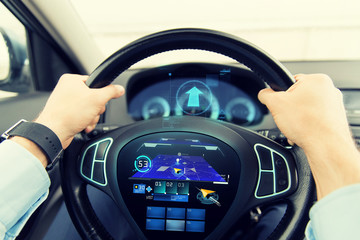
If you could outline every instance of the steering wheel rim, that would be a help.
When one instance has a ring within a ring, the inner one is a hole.
[[[88,81],[88,85],[93,88],[99,88],[110,84],[115,78],[132,65],[141,60],[161,52],[184,49],[188,49],[205,50],[222,54],[234,59],[248,67],[262,79],[271,87],[276,90],[284,90],[291,86],[294,82],[291,74],[276,60],[259,48],[242,39],[217,31],[201,29],[175,29],[150,35],[136,41],[126,46],[115,53],[103,62],[90,76]],[[74,161],[68,160],[78,158],[80,153],[80,144],[75,141],[65,154],[64,159],[60,164],[60,169],[62,177],[62,186],[67,207],[74,224],[82,237],[88,239],[113,239],[101,223],[97,218],[92,208],[86,193],[86,184],[77,176],[79,167]],[[300,228],[303,229],[307,221],[306,216],[311,206],[314,189],[314,185],[309,167],[305,157],[300,148],[294,146],[292,153],[295,157],[298,173],[301,177],[297,191],[288,198],[293,206],[287,211],[286,215],[269,238],[276,239],[296,238]],[[67,171],[70,169],[74,171]],[[290,222],[288,219],[290,215]]]
[[[203,50],[221,54],[231,58],[248,67],[269,85],[273,90],[285,90],[293,84],[294,80],[290,72],[278,61],[258,47],[243,39],[232,35],[217,31],[205,29],[191,29],[177,29],[160,32],[146,36],[123,47],[108,58],[92,72],[87,82],[90,87],[97,88],[103,87],[110,84],[120,74],[134,64],[144,59],[159,53],[175,50],[184,50],[188,49],[197,50]]]

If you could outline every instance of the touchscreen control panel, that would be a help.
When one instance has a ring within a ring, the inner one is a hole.
[[[148,135],[136,139],[127,144],[119,153],[118,162],[118,181],[126,184],[120,184],[120,190],[124,201],[132,216],[147,238],[170,237],[174,239],[182,239],[190,234],[202,238],[206,237],[219,223],[230,207],[237,192],[240,170],[240,160],[233,149],[218,139],[197,133],[173,132],[167,132]]]

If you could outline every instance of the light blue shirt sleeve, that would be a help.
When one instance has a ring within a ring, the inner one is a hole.
[[[14,239],[19,233],[31,215],[37,208],[47,197],[50,184],[50,179],[45,169],[39,160],[31,153],[20,145],[10,140],[6,140],[0,144],[0,239]]]
[[[310,211],[310,220],[306,229],[306,236],[308,240],[328,240],[351,239],[360,239],[360,184],[354,184],[337,190],[322,199],[313,206]]]

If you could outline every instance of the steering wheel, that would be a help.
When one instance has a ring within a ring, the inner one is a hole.
[[[309,166],[302,150],[296,146],[288,149],[262,136],[233,124],[203,118],[187,116],[183,117],[162,118],[138,122],[106,133],[85,143],[74,141],[66,152],[60,166],[63,193],[70,216],[77,230],[83,239],[113,239],[95,214],[86,192],[86,185],[90,184],[109,195],[117,204],[139,239],[182,239],[186,237],[194,238],[219,239],[229,230],[239,217],[249,212],[253,207],[276,202],[281,199],[289,204],[285,215],[270,237],[272,239],[293,239],[302,238],[315,192],[314,184]],[[205,50],[225,55],[248,67],[274,90],[285,90],[293,84],[292,76],[280,63],[260,49],[242,39],[217,31],[201,29],[176,29],[153,34],[140,39],[122,48],[107,59],[89,76],[89,87],[98,88],[108,85],[120,74],[137,62],[150,56],[167,51],[186,49]],[[199,170],[204,170],[206,174],[201,175]]]

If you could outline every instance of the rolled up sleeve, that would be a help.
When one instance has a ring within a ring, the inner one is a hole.
[[[310,211],[310,221],[308,224],[306,231],[306,237],[310,240],[320,240],[324,239],[328,240],[349,239],[358,239],[360,236],[360,184],[355,184],[337,190],[322,199],[313,206]]]
[[[0,239],[14,239],[19,233],[31,215],[46,198],[48,194],[48,190],[50,185],[50,180],[48,175],[44,168],[38,159],[27,150],[20,145],[10,140],[6,140],[0,144]]]

